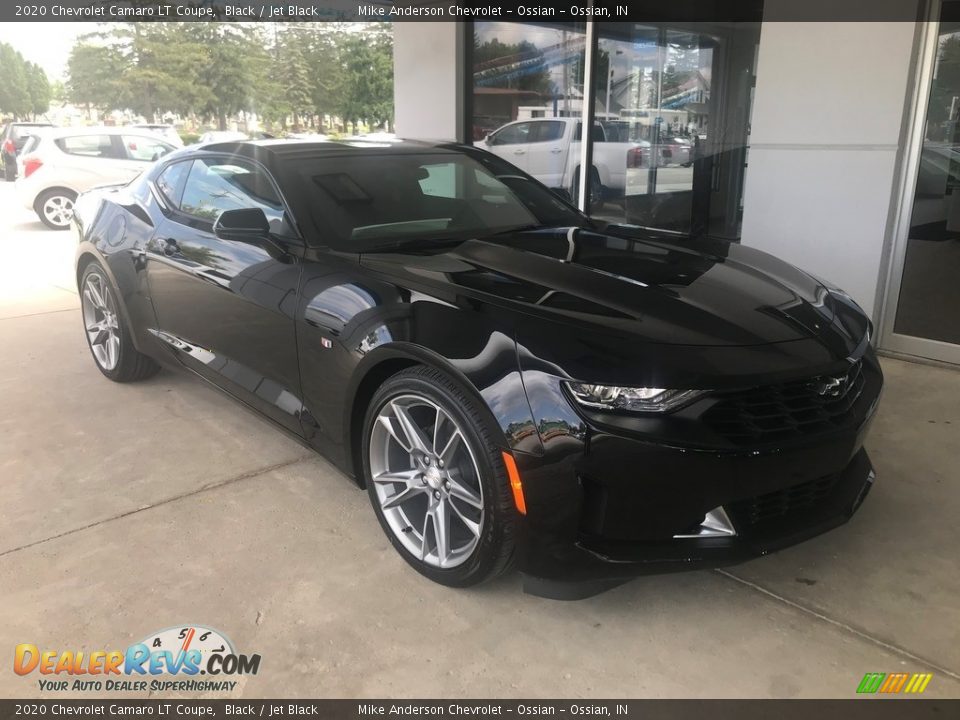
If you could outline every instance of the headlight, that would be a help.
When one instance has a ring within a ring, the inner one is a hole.
[[[571,382],[566,382],[567,386],[577,402],[586,407],[605,410],[622,410],[638,412],[654,412],[659,413],[668,412],[688,403],[708,391],[702,390],[683,390],[641,387],[623,387]]]

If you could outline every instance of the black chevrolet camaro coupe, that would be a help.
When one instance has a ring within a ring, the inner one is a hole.
[[[765,253],[728,242],[660,236],[648,230],[590,219],[524,173],[481,149],[450,144],[264,141],[213,145],[171,153],[130,184],[86,192],[76,203],[75,221],[80,237],[76,268],[86,334],[97,368],[119,382],[145,379],[163,365],[185,368],[224,390],[320,452],[366,489],[383,529],[403,559],[428,578],[450,586],[469,586],[519,566],[530,592],[559,597],[583,596],[640,573],[729,564],[800,541],[843,523],[858,508],[874,478],[862,443],[881,394],[882,375],[870,342],[871,322],[846,294]]]

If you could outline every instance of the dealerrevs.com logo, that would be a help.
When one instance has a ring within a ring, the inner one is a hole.
[[[261,658],[259,654],[238,654],[227,636],[214,629],[199,624],[168,628],[149,635],[143,640],[122,650],[98,650],[94,651],[46,649],[27,643],[17,645],[14,654],[14,672],[20,676],[40,675],[37,681],[41,691],[231,691],[238,683],[226,677],[258,674]]]

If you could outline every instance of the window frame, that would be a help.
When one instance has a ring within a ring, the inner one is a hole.
[[[157,195],[160,197],[167,209],[173,212],[179,212],[180,203],[189,173],[189,167],[186,172],[178,182],[176,188],[176,198],[171,198],[161,188],[158,181],[165,173],[176,165],[191,164],[194,158],[190,157],[175,160],[164,165],[150,182]]]
[[[283,194],[275,177],[261,162],[247,156],[227,153],[196,153],[183,158],[179,158],[168,163],[160,174],[176,163],[184,162],[192,165],[187,170],[178,192],[177,205],[170,208],[172,221],[212,235],[215,222],[207,218],[194,215],[183,210],[182,202],[195,161],[210,160],[224,164],[245,164],[257,171],[264,173],[281,203],[284,215],[288,220],[287,224],[292,232],[290,236],[277,236],[282,241],[305,246],[304,237],[288,202]],[[166,200],[167,198],[153,181],[157,193]]]

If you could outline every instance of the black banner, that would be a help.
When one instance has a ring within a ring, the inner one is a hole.
[[[848,0],[837,2],[777,2],[764,4],[763,0],[548,0],[527,3],[514,0],[474,0],[466,2],[444,2],[440,0],[279,0],[272,2],[237,0],[27,0],[0,4],[0,21],[114,22],[127,21],[255,21],[260,22],[375,21],[392,22],[415,21],[464,21],[583,22],[587,21],[672,22],[881,21],[917,21],[922,3],[917,0]]]
[[[864,697],[847,700],[442,700],[435,699],[397,700],[170,700],[155,699],[133,700],[0,700],[0,719],[61,717],[80,718],[115,717],[204,718],[314,718],[326,720],[367,720],[371,718],[538,718],[547,717],[577,719],[619,718],[633,720],[771,720],[857,720],[861,718],[888,720],[907,718],[944,720],[960,716],[960,700],[889,699]]]

